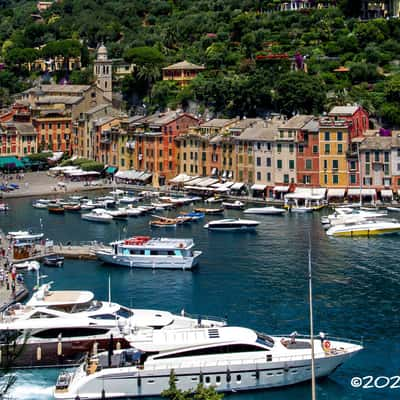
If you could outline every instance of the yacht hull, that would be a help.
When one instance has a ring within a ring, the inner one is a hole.
[[[201,254],[201,251],[193,251],[193,257],[169,256],[146,256],[136,255],[134,256],[118,254],[116,255],[107,251],[97,251],[96,256],[101,260],[106,263],[135,268],[160,269],[179,269],[186,270],[191,269],[198,264],[198,260]]]
[[[169,389],[170,369],[174,369],[177,388],[181,390],[194,390],[199,383],[203,383],[206,388],[212,386],[219,392],[232,392],[265,389],[292,385],[311,380],[311,363],[310,359],[285,362],[265,362],[265,358],[258,363],[230,363],[226,365],[221,364],[209,366],[206,362],[204,366],[154,369],[139,369],[134,367],[121,370],[105,370],[97,372],[94,376],[82,376],[87,372],[79,371],[82,377],[79,383],[72,383],[68,389],[59,389],[54,392],[55,399],[75,399],[78,393],[80,398],[91,399],[101,399],[103,389],[107,399],[116,398],[154,396],[159,396],[163,390]],[[320,378],[330,374],[351,356],[351,354],[342,354],[316,360],[316,377]]]

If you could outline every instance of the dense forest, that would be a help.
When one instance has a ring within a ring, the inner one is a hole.
[[[277,0],[139,0],[131,1],[109,0],[60,0],[37,18],[36,2],[25,0],[0,0],[0,46],[3,68],[0,72],[0,106],[10,100],[11,95],[31,85],[39,76],[26,70],[25,64],[41,55],[50,56],[61,54],[67,57],[81,55],[86,70],[70,72],[69,79],[72,83],[85,83],[92,79],[90,66],[93,56],[86,48],[96,48],[100,42],[105,42],[111,58],[122,58],[136,64],[135,72],[122,80],[119,87],[128,103],[143,103],[152,111],[168,107],[183,107],[222,116],[251,116],[279,112],[289,115],[296,113],[320,113],[336,104],[359,103],[378,119],[391,126],[400,126],[400,82],[400,20],[395,18],[361,21],[358,17],[360,7],[357,1],[351,0],[332,1],[332,8],[287,12],[275,12]],[[174,82],[161,80],[161,68],[184,59],[197,64],[204,64],[207,69],[183,89],[179,89]],[[340,66],[347,67],[340,72],[334,71]],[[268,57],[277,54],[284,57]]]

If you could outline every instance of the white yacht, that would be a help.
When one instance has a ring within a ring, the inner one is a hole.
[[[286,211],[285,209],[272,206],[267,206],[265,207],[257,207],[245,209],[244,212],[246,214],[253,214],[272,215],[283,215]]]
[[[372,220],[365,219],[354,222],[345,222],[345,223],[332,226],[326,232],[328,236],[345,236],[349,237],[360,236],[368,236],[385,235],[399,233],[400,231],[400,223],[396,220],[386,220],[382,219]]]
[[[6,366],[8,361],[12,361],[14,367],[50,366],[54,365],[77,364],[83,353],[92,351],[94,347],[98,350],[109,348],[111,339],[115,348],[126,348],[131,346],[132,334],[137,333],[143,328],[156,330],[170,329],[195,328],[205,326],[212,327],[225,325],[225,321],[216,319],[202,318],[194,318],[188,315],[175,315],[165,311],[138,309],[130,309],[110,301],[96,301],[92,292],[88,291],[73,291],[69,290],[55,291],[51,290],[51,283],[42,285],[39,289],[25,305],[17,304],[10,306],[0,316],[0,347],[2,354],[0,361],[0,367]],[[15,340],[15,348],[8,345]]]
[[[332,225],[342,224],[348,221],[351,222],[371,219],[371,220],[384,217],[387,215],[387,211],[383,211],[367,210],[357,209],[349,207],[337,207],[333,213],[327,216],[321,217],[321,224],[326,225],[334,226]]]
[[[162,238],[152,238],[148,236],[138,236],[110,243],[110,247],[103,248],[96,251],[96,256],[104,262],[134,268],[173,269],[190,270],[198,264],[198,260],[202,252],[200,251],[193,251],[194,243],[192,239]]]
[[[227,209],[238,209],[240,210],[244,208],[244,203],[238,200],[237,200],[233,202],[222,202],[222,205]]]
[[[12,231],[7,233],[7,237],[9,240],[20,241],[32,242],[37,241],[43,238],[44,237],[44,233],[36,233],[36,234],[30,231]]]
[[[113,216],[112,216],[103,209],[94,209],[90,212],[82,215],[81,217],[82,219],[94,222],[109,223],[113,220]]]
[[[160,333],[155,331],[142,339],[133,340],[134,348],[131,349],[98,354],[82,363],[74,372],[64,372],[59,376],[54,392],[55,399],[61,400],[74,399],[78,396],[86,399],[142,397],[147,396],[159,396],[163,390],[168,389],[171,370],[175,372],[177,389],[193,391],[201,382],[206,388],[213,386],[218,392],[231,392],[287,386],[311,380],[311,346],[315,349],[315,374],[317,378],[327,376],[363,348],[360,343],[330,339],[319,340],[301,336],[276,337],[258,333],[248,328],[226,326],[193,330],[189,329],[175,330]]]
[[[259,225],[258,221],[242,219],[239,218],[235,219],[229,219],[215,220],[209,222],[203,227],[210,230],[227,231],[243,231],[254,230]]]

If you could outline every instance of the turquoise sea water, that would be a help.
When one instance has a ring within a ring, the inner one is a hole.
[[[314,323],[316,333],[323,331],[333,336],[364,339],[365,350],[340,368],[327,379],[318,382],[318,399],[340,400],[361,399],[394,399],[400,397],[400,389],[357,389],[351,387],[350,381],[353,376],[399,376],[400,336],[399,313],[400,266],[398,262],[399,236],[366,239],[328,238],[319,222],[321,214],[274,216],[251,216],[261,222],[256,233],[212,233],[202,228],[207,220],[221,217],[207,217],[204,221],[171,229],[150,230],[148,224],[150,217],[130,218],[128,223],[120,222],[104,225],[82,221],[79,214],[52,215],[43,210],[32,209],[30,199],[16,199],[8,201],[12,209],[8,214],[0,215],[0,227],[5,231],[29,228],[40,230],[41,223],[46,236],[59,242],[97,240],[105,243],[125,235],[140,235],[193,237],[197,248],[203,252],[199,268],[193,272],[132,270],[128,268],[107,266],[97,261],[67,260],[63,268],[57,269],[43,267],[42,272],[55,282],[54,289],[91,289],[100,300],[107,297],[108,276],[111,276],[113,301],[139,308],[157,308],[179,313],[182,308],[195,315],[227,316],[229,323],[250,327],[274,335],[295,331],[308,333],[308,237],[311,236],[314,283]],[[51,391],[59,371],[55,369],[41,370],[19,371],[13,394],[17,399],[51,399]],[[310,398],[309,383],[292,387],[242,394],[232,394],[228,397],[237,400],[294,400]],[[29,287],[34,285],[35,275],[27,272],[25,276]],[[227,211],[225,216],[239,216],[241,212]]]

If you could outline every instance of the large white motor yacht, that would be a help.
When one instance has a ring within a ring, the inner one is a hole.
[[[133,333],[138,334],[142,328],[154,330],[192,328],[207,326],[212,327],[224,325],[225,321],[220,319],[200,318],[194,318],[189,315],[175,315],[166,311],[139,309],[130,309],[113,302],[95,300],[92,292],[68,290],[55,291],[51,290],[51,282],[42,286],[33,295],[26,305],[16,304],[8,308],[1,314],[0,323],[0,346],[2,357],[0,361],[0,366],[5,367],[11,362],[14,367],[25,367],[76,364],[84,353],[93,351],[94,346],[99,351],[109,348],[111,339],[115,348],[126,348],[131,346]]]
[[[366,220],[352,221],[332,226],[326,232],[328,236],[347,236],[351,237],[356,236],[366,236],[385,235],[399,233],[400,231],[400,223],[396,220],[383,220],[385,219],[370,220]]]
[[[96,251],[96,256],[101,260],[108,263],[135,268],[174,269],[178,269],[189,270],[198,264],[198,260],[202,252],[200,251],[193,251],[194,243],[192,239],[160,238],[153,238],[146,236],[138,236],[110,243],[110,247],[102,248]]]
[[[55,388],[54,395],[56,399],[74,399],[78,397],[88,399],[158,396],[169,387],[169,379],[172,369],[175,374],[177,388],[183,390],[194,390],[201,382],[206,388],[212,386],[221,392],[230,392],[270,388],[295,384],[311,379],[311,346],[314,345],[316,378],[327,376],[362,348],[359,343],[324,339],[311,341],[309,337],[271,337],[243,327],[217,327],[193,330],[189,329],[176,330],[160,333],[154,331],[152,335],[134,340],[134,349],[99,354],[84,362],[73,372],[65,372],[60,375]]]

